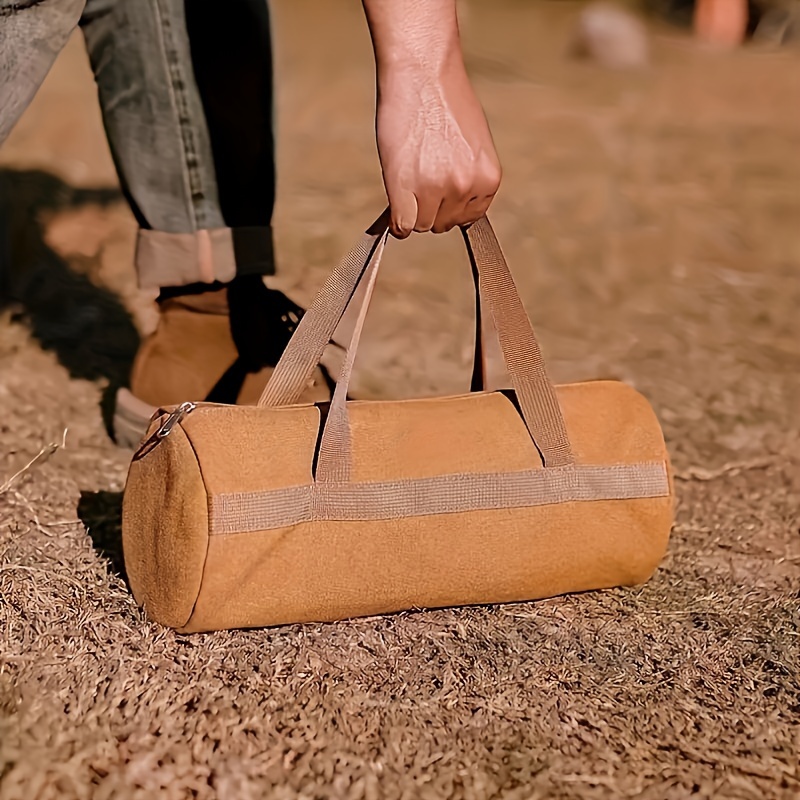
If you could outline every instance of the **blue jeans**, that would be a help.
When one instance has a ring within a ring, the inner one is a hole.
[[[269,16],[265,0],[81,0],[0,0],[0,139],[2,143],[35,94],[75,27],[82,28],[96,79],[106,132],[122,188],[140,227],[135,261],[141,287],[173,287],[200,282],[229,281],[238,273],[271,274],[274,270],[271,224],[275,190],[272,121],[272,85]]]

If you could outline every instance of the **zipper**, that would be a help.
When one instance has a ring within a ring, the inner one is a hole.
[[[171,412],[155,434],[156,438],[159,440],[166,438],[171,433],[175,426],[181,422],[188,414],[195,410],[198,404],[191,402],[184,402]]]

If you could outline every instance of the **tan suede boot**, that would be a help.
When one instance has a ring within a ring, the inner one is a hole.
[[[236,374],[239,354],[231,333],[226,288],[219,290],[171,298],[160,303],[160,317],[156,330],[141,344],[131,371],[130,390],[122,389],[118,392],[114,418],[114,434],[117,444],[132,448],[138,446],[154,413],[161,407],[203,400],[255,405],[274,369],[270,365],[253,372]],[[329,380],[319,367],[300,402],[324,402],[330,399]]]

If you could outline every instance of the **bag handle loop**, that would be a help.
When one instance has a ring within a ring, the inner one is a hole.
[[[354,361],[388,236],[388,209],[333,272],[300,322],[259,401],[259,406],[281,406],[296,403],[361,282],[365,290],[343,368],[332,399],[321,442],[316,479],[319,483],[346,483],[350,481],[351,465],[350,429],[346,399]],[[539,346],[501,249],[486,216],[462,230],[473,273],[477,275],[479,296],[484,302],[498,337],[505,364],[527,428],[541,456],[544,467],[565,466],[575,462],[554,388],[547,374]]]

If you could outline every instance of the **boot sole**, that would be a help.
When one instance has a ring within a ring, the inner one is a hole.
[[[146,433],[152,418],[158,409],[136,398],[128,389],[122,388],[117,391],[113,421],[113,427],[114,441],[118,446],[134,450],[142,441]]]
[[[114,441],[118,446],[134,450],[140,445],[146,434],[152,419],[159,408],[142,401],[125,388],[120,388],[117,392],[115,402],[112,429]],[[330,348],[326,358],[327,366],[320,363],[319,367],[328,391],[331,396],[336,385],[331,373],[338,375],[344,358],[342,348],[335,346]]]

